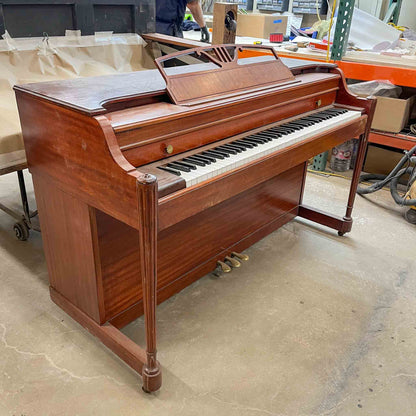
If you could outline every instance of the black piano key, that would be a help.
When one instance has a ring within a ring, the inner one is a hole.
[[[273,128],[269,128],[266,132],[274,139],[279,138],[283,136],[283,134],[276,131],[270,130]]]
[[[214,156],[213,157],[217,158],[218,159],[226,159],[224,158],[229,157],[229,154],[226,153],[218,150],[218,151],[214,149],[210,149],[206,151]]]
[[[283,127],[288,127],[294,129],[298,131],[304,128],[305,127],[301,126],[288,122],[288,123],[283,124]]]
[[[318,114],[322,117],[331,118],[332,118],[338,115],[338,113],[332,112],[322,112]]]
[[[230,153],[224,150],[222,150],[218,148],[219,146],[218,147],[211,149],[209,149],[217,153],[221,154],[225,157],[230,157]]]
[[[191,172],[191,169],[185,166],[180,165],[175,162],[172,162],[167,164],[167,167],[172,168],[179,171],[187,172]]]
[[[244,138],[240,140],[244,141],[242,142],[248,143],[255,147],[256,147],[260,144],[259,143],[253,140],[247,139],[248,138]]]
[[[235,144],[240,145],[250,149],[256,147],[252,144],[247,142],[243,142],[242,140],[237,140],[232,143],[237,143]]]
[[[245,138],[243,139],[248,141],[260,144],[263,144],[267,142],[268,140],[256,137],[253,136],[255,135],[252,135]]]
[[[315,124],[318,122],[324,121],[323,120],[323,119],[317,115],[315,116],[311,115],[306,117],[305,116],[305,120],[308,120]]]
[[[209,165],[210,164],[213,162],[215,162],[215,160],[212,160],[212,159],[202,155],[203,154],[196,154],[189,157],[190,158],[194,159],[199,160],[204,163]]]
[[[232,149],[224,145],[220,145],[222,146],[219,146],[215,149],[220,149],[220,150],[228,152],[229,154],[233,154],[234,155],[238,153],[235,149]]]
[[[246,147],[242,145],[240,145],[234,142],[230,142],[232,143],[228,143],[227,146],[231,146],[231,147],[236,149],[237,151],[242,152],[247,150],[247,147]]]
[[[306,126],[297,121],[293,121],[289,123],[286,123],[286,126],[289,126],[294,128],[298,128],[298,130],[300,130],[306,127]]]
[[[195,164],[194,164],[187,162],[186,162],[182,160],[178,160],[173,163],[175,163],[188,168],[192,170],[195,170],[196,168]]]
[[[268,131],[269,130],[264,130],[264,131],[254,134],[253,136],[262,138],[269,139],[268,141],[272,141],[272,140],[276,139],[276,134],[273,133]]]
[[[317,114],[309,117],[313,118],[311,119],[315,119],[319,122],[321,122],[327,119],[328,118],[320,115],[321,114]]]
[[[273,140],[273,136],[270,134],[268,134],[261,132],[257,133],[256,133],[249,136],[247,137],[250,138],[255,139],[263,141],[263,143],[265,143]]]
[[[160,166],[159,168],[158,166],[158,169],[163,170],[178,176],[182,176],[181,175],[180,171],[178,171],[174,169],[164,166]]]
[[[347,112],[348,110],[340,108],[330,108],[326,110],[323,111],[326,112],[339,114],[343,114]]]
[[[212,157],[216,162],[216,159],[225,159],[225,156],[222,155],[214,152],[212,150],[207,151],[209,150],[202,152],[203,156],[204,155]]]
[[[234,145],[230,143],[228,143],[222,146],[223,147],[228,148],[234,150],[238,153],[240,153],[244,150],[246,149],[240,146]]]
[[[313,126],[311,125],[315,124],[310,121],[306,120],[304,118],[290,122],[293,123],[306,127]]]
[[[269,131],[281,133],[284,135],[290,134],[295,132],[297,130],[290,128],[281,126],[277,126],[279,127],[275,127],[268,130],[271,130]]]
[[[213,150],[219,152],[223,154],[225,155],[223,156],[228,155],[228,156],[234,153],[232,153],[232,152],[226,149],[222,149],[221,146],[218,146],[212,149]]]
[[[327,120],[333,117],[333,115],[331,114],[326,113],[322,112],[320,112],[319,114],[318,112],[319,118],[320,116],[323,120]]]
[[[337,109],[333,108],[329,108],[327,109],[323,110],[319,113],[329,114],[330,113],[338,113]]]
[[[290,127],[285,124],[280,124],[282,125],[277,126],[271,129],[282,130],[287,130],[291,132],[295,132],[296,130],[294,128]]]
[[[213,156],[209,154],[206,153],[206,152],[202,152],[197,155],[200,156],[201,156],[209,159],[211,163],[216,163],[217,159]]]
[[[202,167],[206,165],[207,163],[201,161],[191,156],[183,159],[182,160],[186,162],[193,163],[195,165],[200,166]]]

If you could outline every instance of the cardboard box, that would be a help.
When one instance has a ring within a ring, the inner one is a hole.
[[[369,144],[363,169],[366,173],[382,174],[386,175],[390,173],[393,169],[396,166],[403,156],[403,152],[400,150],[395,149],[395,150],[385,148],[378,145],[373,144]]]
[[[272,15],[257,13],[253,13],[249,14],[239,14],[237,22],[237,36],[250,37],[264,39],[269,39],[270,33],[281,33],[286,34],[287,22],[287,16]]]
[[[376,130],[386,131],[387,132],[398,133],[405,127],[409,120],[410,115],[415,102],[416,96],[412,96],[408,98],[399,98],[377,97],[377,103],[373,120],[371,127]]]

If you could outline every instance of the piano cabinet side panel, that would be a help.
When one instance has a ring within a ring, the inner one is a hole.
[[[135,303],[142,299],[142,283],[140,272],[141,268],[140,264],[139,247],[139,231],[98,210],[95,210],[97,243],[97,256],[101,271],[105,315],[105,321],[109,320]]]
[[[222,260],[234,250],[244,250],[265,236],[296,216],[300,201],[305,170],[303,163],[211,208],[197,214],[160,232],[158,236],[158,303],[162,302],[215,268],[217,260]],[[105,310],[105,318],[118,327],[122,327],[143,313],[139,255],[138,231],[98,211],[96,211],[98,243],[100,256]]]
[[[104,124],[101,119],[89,117],[62,107],[53,103],[20,91],[16,91],[16,95],[29,169],[32,174],[41,175],[55,181],[62,189],[91,206],[96,207],[121,220],[134,226],[138,227],[136,178],[133,166],[129,165],[120,152],[113,132],[109,124]]]
[[[50,286],[62,296],[97,322],[100,322],[103,310],[102,302],[97,285],[97,272],[94,256],[94,245],[90,209],[88,205],[59,189],[52,183],[41,178],[34,174],[33,179],[36,197],[42,232],[42,238],[48,269]]]

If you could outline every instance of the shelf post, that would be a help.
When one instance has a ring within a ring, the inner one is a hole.
[[[340,0],[339,2],[337,19],[336,26],[333,39],[333,43],[331,51],[331,59],[335,61],[341,60],[346,50],[348,40],[349,36],[352,18],[353,13],[354,9],[355,0]]]

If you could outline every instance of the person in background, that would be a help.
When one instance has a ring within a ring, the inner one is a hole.
[[[205,23],[201,6],[199,0],[156,0],[156,32],[177,37],[183,37],[181,26],[184,19],[186,7],[189,9],[194,19],[201,29],[201,41],[209,43],[209,33]]]

